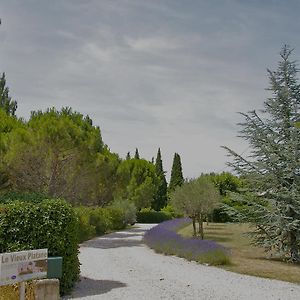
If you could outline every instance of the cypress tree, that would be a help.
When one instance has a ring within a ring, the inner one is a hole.
[[[177,153],[174,154],[172,169],[171,172],[171,176],[169,186],[169,192],[170,192],[174,191],[177,186],[181,186],[183,184],[184,180],[182,170],[181,159],[179,154]]]
[[[136,159],[140,159],[139,152],[138,153],[138,148],[136,148],[135,153],[134,159],[135,158]]]
[[[152,208],[158,211],[165,206],[166,206],[167,202],[167,182],[165,177],[165,173],[163,169],[163,166],[162,161],[160,148],[159,147],[157,154],[155,165],[156,174],[158,179],[157,189],[156,193],[154,197],[154,201],[152,203]]]
[[[0,79],[0,108],[1,108],[9,115],[14,116],[17,108],[17,102],[12,100],[12,99],[9,95],[9,89],[6,85],[6,82],[5,73],[3,73],[1,78]]]
[[[296,63],[290,60],[291,51],[288,46],[284,46],[280,54],[281,58],[276,72],[268,70],[270,82],[271,97],[265,101],[265,108],[259,115],[255,110],[243,115],[245,120],[241,125],[240,136],[246,139],[250,144],[251,152],[248,157],[243,157],[227,147],[224,147],[234,159],[229,164],[236,172],[246,178],[248,183],[248,191],[243,194],[232,194],[234,200],[243,204],[241,211],[233,211],[240,221],[253,223],[256,229],[253,233],[254,241],[268,250],[277,250],[283,257],[295,262],[300,262],[300,173],[299,169],[300,161],[300,127],[298,126],[300,118],[300,86],[297,76],[298,69]]]
[[[126,160],[130,160],[131,159],[130,152],[127,152],[126,159]]]

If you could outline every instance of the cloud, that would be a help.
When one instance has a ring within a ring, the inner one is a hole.
[[[288,5],[274,1],[266,2],[256,1],[246,2],[241,0],[184,2],[180,1],[145,1],[135,0],[113,1],[44,1],[2,1],[0,8],[3,23],[0,27],[0,71],[5,71],[12,94],[19,102],[18,115],[28,117],[31,110],[44,109],[50,106],[71,106],[84,114],[89,114],[101,128],[104,140],[112,150],[124,155],[138,147],[142,155],[149,159],[156,154],[157,148],[161,146],[165,169],[170,170],[174,152],[179,152],[182,158],[185,176],[192,177],[207,171],[218,171],[225,168],[226,154],[219,145],[226,145],[242,152],[246,144],[236,137],[238,129],[235,124],[240,120],[237,111],[247,111],[254,108],[260,108],[267,95],[266,67],[275,67],[281,45],[286,42],[296,48],[295,55],[300,56],[300,42],[296,39],[300,26],[295,20],[300,7],[298,1],[290,1]]]

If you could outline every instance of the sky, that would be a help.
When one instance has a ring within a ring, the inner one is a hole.
[[[137,146],[141,157],[151,160],[161,147],[164,168],[169,178],[174,152],[180,153],[184,177],[191,178],[206,172],[231,171],[225,164],[229,159],[221,146],[225,145],[239,153],[249,151],[246,142],[237,136],[241,117],[238,113],[261,108],[269,93],[266,89],[268,85],[267,69],[276,70],[280,50],[285,43],[294,48],[294,60],[300,57],[299,21],[300,1],[252,0],[197,0],[60,0],[0,0],[0,72],[5,72],[11,96],[18,101],[17,116],[28,119],[31,111],[55,107],[69,106],[93,119],[94,125],[100,126],[103,140],[111,150],[124,158],[129,150],[133,154]]]

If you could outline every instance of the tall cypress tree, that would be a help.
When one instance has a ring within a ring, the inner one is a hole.
[[[6,85],[6,82],[5,73],[3,73],[1,78],[0,79],[0,108],[1,108],[9,115],[14,116],[17,108],[17,102],[12,100],[12,99],[9,95],[9,89]]]
[[[126,160],[130,160],[131,159],[130,152],[127,152],[126,159]]]
[[[135,153],[134,159],[135,158],[136,159],[140,159],[139,152],[138,153],[138,148],[136,148]]]
[[[297,76],[298,69],[296,63],[290,60],[291,50],[285,45],[280,53],[281,60],[276,71],[268,71],[269,75],[271,96],[265,102],[265,110],[261,111],[259,115],[255,110],[243,115],[245,120],[241,125],[240,136],[246,139],[250,144],[251,152],[248,157],[243,157],[227,147],[223,147],[233,156],[233,162],[228,164],[239,174],[245,177],[248,182],[248,193],[233,195],[235,201],[240,201],[243,205],[241,210],[235,212],[240,221],[253,223],[256,229],[253,233],[254,241],[268,250],[277,251],[294,262],[300,262],[300,142],[300,126],[298,126],[300,119],[300,85]]]
[[[156,174],[158,179],[157,189],[156,193],[154,197],[154,201],[152,203],[152,208],[158,211],[159,210],[164,207],[167,203],[167,182],[165,177],[165,173],[163,169],[163,166],[162,161],[160,148],[159,147],[157,154],[155,165]]]
[[[182,170],[181,159],[179,154],[177,153],[174,154],[172,169],[171,172],[171,176],[169,186],[169,192],[170,192],[174,191],[177,186],[181,186],[183,184],[184,180]]]

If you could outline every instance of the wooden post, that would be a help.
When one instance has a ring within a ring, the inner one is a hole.
[[[20,284],[19,291],[19,299],[21,300],[25,300],[25,282],[21,282]]]

